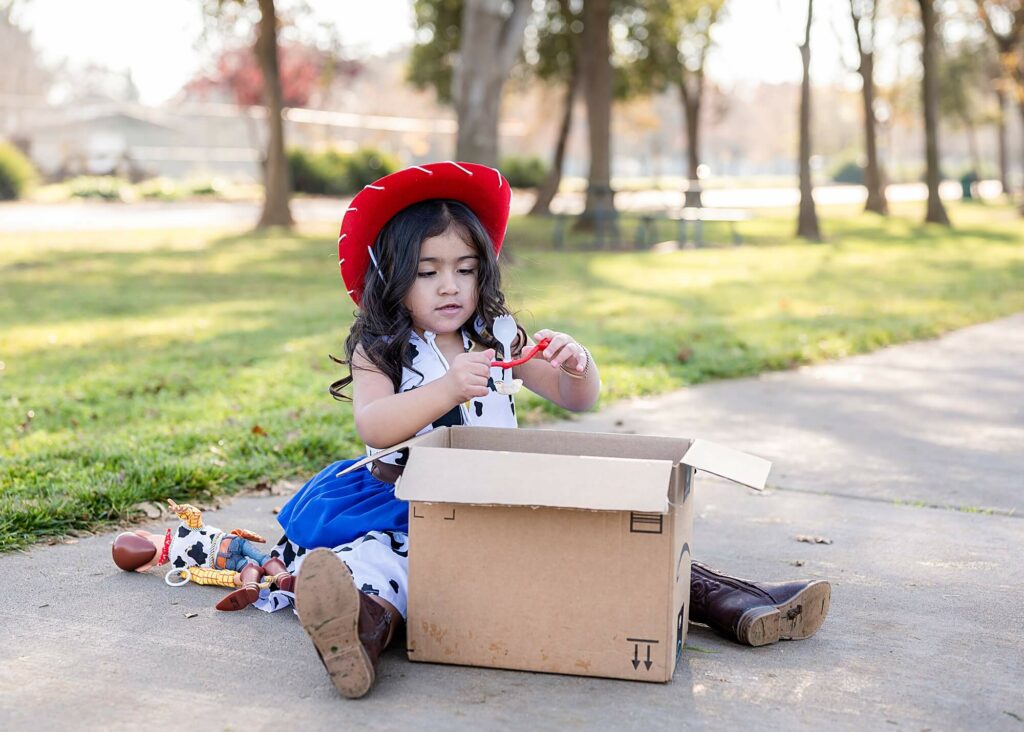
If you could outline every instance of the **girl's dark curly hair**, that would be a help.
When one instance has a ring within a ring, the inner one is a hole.
[[[400,390],[403,366],[411,368],[411,353],[407,343],[414,324],[403,300],[415,282],[419,264],[421,242],[452,230],[474,249],[479,259],[477,280],[478,294],[476,309],[464,326],[471,340],[482,347],[501,350],[491,331],[494,317],[509,313],[501,289],[500,272],[490,237],[474,213],[464,204],[449,200],[428,200],[407,207],[394,216],[380,232],[373,248],[380,272],[371,263],[366,272],[361,305],[345,343],[345,360],[330,357],[334,362],[349,366],[349,375],[331,384],[330,392],[336,400],[350,401],[344,391],[352,382],[352,357],[360,344],[369,361],[392,381],[396,392]],[[512,350],[516,354],[526,343],[526,335],[521,326]],[[476,330],[475,323],[482,323],[482,328]]]

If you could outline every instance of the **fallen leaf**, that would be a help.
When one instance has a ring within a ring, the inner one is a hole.
[[[251,433],[255,435],[266,436],[268,434],[260,425],[256,424],[251,429]]]
[[[801,567],[805,565],[805,561],[803,560],[797,560],[790,562],[791,565],[797,567]]]
[[[270,488],[271,494],[279,496],[290,495],[298,491],[302,487],[303,483],[295,480],[282,479],[273,484]]]
[[[134,510],[139,511],[145,514],[147,518],[154,519],[158,519],[163,515],[164,509],[162,505],[151,501],[149,502],[142,502],[135,505]]]
[[[272,508],[271,513],[274,515],[280,514],[281,509],[280,505],[276,507]]]
[[[799,542],[818,544],[833,544],[832,540],[826,537],[820,536],[800,534],[794,538]]]
[[[198,616],[198,613],[185,613],[184,617],[187,619],[190,619]]]
[[[49,607],[49,606],[48,602],[47,604],[43,604],[38,606],[40,608],[44,608]]]

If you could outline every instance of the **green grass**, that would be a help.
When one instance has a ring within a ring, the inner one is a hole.
[[[333,232],[264,235],[177,231],[155,232],[0,235],[0,551],[23,547],[41,538],[103,527],[132,517],[139,501],[202,499],[266,480],[307,475],[329,461],[361,452],[349,406],[330,400],[325,388],[342,373],[326,356],[340,354],[353,309],[337,276]],[[917,206],[886,220],[842,210],[823,212],[827,244],[794,243],[792,214],[765,216],[741,226],[748,245],[666,253],[547,251],[551,222],[512,221],[506,260],[506,292],[527,328],[551,327],[571,333],[591,348],[602,370],[605,400],[655,393],[711,379],[741,376],[863,352],[1024,310],[1024,228],[1010,207],[977,205],[952,207],[956,231],[920,226]],[[530,397],[520,401],[521,421],[532,424],[558,411]],[[727,233],[708,227],[707,238],[725,240]]]

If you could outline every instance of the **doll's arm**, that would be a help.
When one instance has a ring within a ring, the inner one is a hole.
[[[244,529],[236,528],[229,532],[232,535],[251,541],[259,543],[266,543],[266,539],[263,537],[253,532]]]
[[[203,527],[202,514],[199,509],[189,504],[178,504],[171,499],[167,500],[171,508],[186,525],[192,529],[198,529]]]

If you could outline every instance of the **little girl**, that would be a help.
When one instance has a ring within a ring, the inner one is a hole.
[[[378,180],[358,194],[344,215],[339,240],[339,267],[349,293],[359,308],[344,348],[350,374],[332,385],[331,394],[340,399],[351,385],[356,430],[371,453],[442,425],[477,425],[516,428],[515,398],[495,390],[504,372],[491,364],[500,345],[492,334],[495,317],[508,314],[497,261],[505,237],[511,191],[499,171],[477,164],[445,162],[411,167]],[[311,638],[336,687],[346,697],[362,697],[374,683],[376,661],[407,614],[408,505],[395,497],[393,484],[408,454],[401,450],[351,472],[338,474],[357,460],[334,462],[312,479],[284,506],[278,518],[286,533],[273,551],[297,577],[295,601],[300,622]],[[755,645],[811,635],[822,622],[828,601],[828,583],[793,583],[777,586],[756,585],[717,574],[694,564],[690,619],[707,623],[737,640]],[[598,370],[588,350],[567,334],[543,329],[532,337],[551,341],[536,357],[512,370],[527,388],[567,410],[584,412],[594,404],[601,388]],[[532,341],[520,327],[510,353],[501,353],[502,361],[516,357]],[[274,593],[267,606],[288,601],[286,593]],[[818,613],[802,612],[806,604],[817,604]]]

